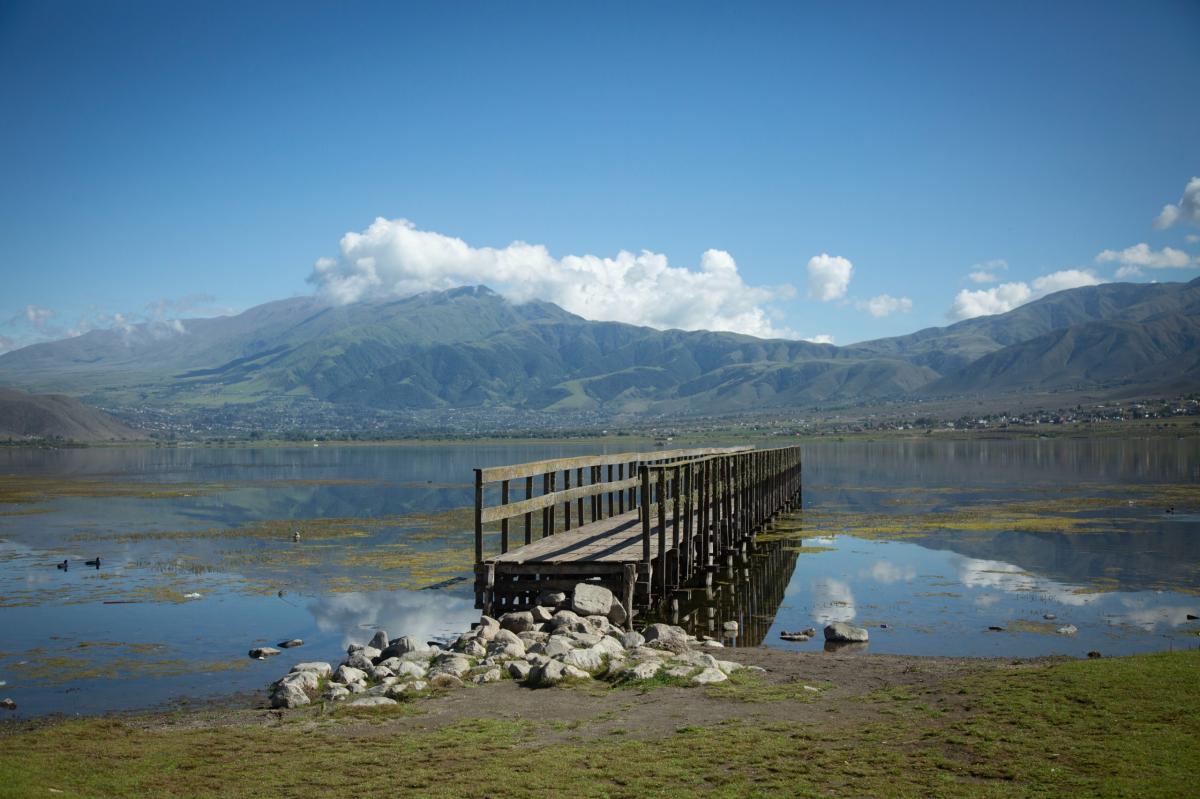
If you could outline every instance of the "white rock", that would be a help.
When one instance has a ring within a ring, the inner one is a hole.
[[[1078,632],[1078,628],[1075,625],[1069,624],[1058,628],[1056,631],[1058,634],[1065,635],[1073,635]]]
[[[618,640],[609,636],[605,636],[593,647],[604,652],[611,657],[624,657],[625,653],[625,649]]]
[[[727,680],[728,678],[725,673],[715,668],[706,668],[691,678],[692,682],[696,684],[704,684],[719,683]]]
[[[575,649],[567,653],[562,660],[565,665],[572,666],[588,672],[598,671],[604,664],[604,652],[595,648]]]
[[[509,630],[515,633],[520,633],[532,629],[534,622],[533,615],[528,611],[512,611],[501,616],[499,621],[502,628]]]
[[[641,680],[649,679],[657,675],[661,668],[661,662],[655,659],[650,659],[637,663],[624,669],[620,674],[621,678]]]
[[[410,636],[404,636],[390,641],[388,646],[382,654],[386,657],[402,657],[410,653],[428,652],[430,648],[425,643],[414,637]]]
[[[362,683],[366,681],[367,673],[360,669],[346,665],[341,665],[334,674],[332,678],[333,681],[345,684]]]
[[[538,595],[537,600],[537,604],[541,606],[556,607],[560,606],[566,603],[567,597],[565,593],[560,591],[555,591],[543,590]]]
[[[438,673],[431,676],[428,681],[430,686],[437,689],[447,690],[463,687],[463,681],[457,676],[446,673]]]
[[[373,648],[381,652],[389,646],[389,639],[385,630],[377,630],[374,634],[369,643],[369,647]]]
[[[623,647],[627,649],[634,649],[641,646],[645,643],[644,637],[639,633],[635,631],[632,631],[621,634],[620,641]]]
[[[501,628],[499,622],[495,619],[486,615],[481,616],[479,625],[474,630],[483,640],[488,641],[492,640]]]
[[[648,646],[655,648],[665,649],[672,652],[681,653],[688,649],[688,636],[682,628],[661,623],[655,623],[648,627],[643,634]]]
[[[498,668],[491,668],[484,672],[476,675],[472,679],[472,683],[481,684],[496,682],[502,679],[502,671]]]
[[[673,677],[684,678],[688,677],[697,671],[696,667],[684,664],[678,664],[666,668],[666,674]]]
[[[522,681],[528,678],[532,667],[528,662],[518,660],[507,663],[507,670],[510,676],[515,680]]]
[[[398,704],[395,700],[384,696],[365,696],[349,702],[349,706],[356,707],[373,707],[394,706]]]
[[[608,620],[614,625],[619,627],[624,625],[628,618],[626,608],[618,601],[613,601],[608,614]]]
[[[395,674],[402,679],[421,679],[426,675],[427,669],[424,665],[410,661],[401,661],[395,670]]]
[[[448,674],[456,677],[460,677],[468,672],[471,668],[471,664],[468,658],[461,655],[442,656],[436,659],[429,673],[431,677],[440,674]]]
[[[842,622],[834,622],[824,628],[825,640],[837,643],[842,642],[866,642],[869,638],[869,632],[864,628],[858,627]]]
[[[381,665],[376,667],[370,672],[371,680],[380,681],[386,678],[395,678],[395,672],[388,668]]]
[[[712,668],[718,668],[718,661],[711,655],[705,653],[690,651],[676,657],[675,660],[692,666],[705,669]]]
[[[334,683],[330,683],[323,694],[323,698],[330,701],[340,701],[344,700],[350,696],[350,691],[344,686]]]
[[[717,665],[720,670],[727,674],[731,674],[744,668],[742,664],[737,662],[722,660],[718,660]]]
[[[584,616],[596,614],[607,616],[614,600],[613,594],[610,590],[599,585],[584,582],[576,584],[572,596],[572,609],[578,614]]]
[[[549,622],[553,617],[553,608],[538,605],[532,609],[531,614],[535,623],[542,623]]]
[[[494,643],[489,647],[488,652],[489,657],[495,659],[520,659],[525,657],[526,653],[525,647],[519,642],[498,645]]]
[[[310,671],[314,672],[320,677],[328,677],[332,675],[332,666],[327,662],[304,662],[296,664],[292,667],[291,672]]]
[[[372,658],[368,657],[360,651],[352,655],[345,661],[345,665],[361,670],[368,673],[374,666]]]
[[[565,636],[552,636],[549,641],[544,644],[538,645],[541,648],[540,653],[552,658],[563,656],[577,647],[575,641]]]
[[[591,674],[584,670],[571,665],[564,665],[563,673],[565,677],[569,677],[577,679],[591,679]]]
[[[530,681],[538,685],[552,685],[560,682],[564,675],[565,665],[556,660],[549,660],[545,663],[535,667],[531,670]]]

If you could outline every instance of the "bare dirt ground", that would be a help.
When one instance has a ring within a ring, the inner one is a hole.
[[[604,682],[533,690],[508,680],[484,686],[473,686],[412,701],[406,713],[330,714],[328,708],[310,707],[286,711],[267,708],[264,697],[241,696],[196,709],[123,716],[125,723],[149,729],[206,728],[283,725],[329,729],[331,723],[345,737],[389,735],[404,731],[429,731],[470,719],[538,722],[537,744],[584,740],[616,734],[647,739],[668,735],[683,727],[703,727],[733,720],[756,723],[795,722],[835,728],[879,719],[881,704],[858,700],[879,691],[898,690],[926,696],[928,703],[952,714],[958,710],[955,691],[945,690],[947,682],[975,674],[1028,667],[1003,660],[783,651],[760,647],[732,650],[726,655],[746,665],[764,667],[761,687],[792,689],[794,700],[755,701],[755,690],[726,692],[698,687],[613,687]],[[819,689],[809,693],[803,685]]]

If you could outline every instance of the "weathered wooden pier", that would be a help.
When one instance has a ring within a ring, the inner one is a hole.
[[[540,591],[569,591],[579,581],[595,581],[613,591],[630,622],[639,608],[666,607],[683,585],[716,572],[723,560],[741,552],[783,512],[793,509],[800,501],[802,464],[799,446],[757,450],[749,447],[710,448],[576,457],[475,470],[475,589],[477,606],[490,615],[532,607]],[[485,554],[485,540],[498,531],[500,553]]]

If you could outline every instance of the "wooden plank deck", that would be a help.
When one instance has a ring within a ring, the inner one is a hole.
[[[516,564],[606,563],[617,564],[642,562],[644,558],[642,525],[639,510],[632,510],[625,513],[581,526],[568,531],[562,531],[486,560],[493,563]],[[658,524],[656,519],[651,527],[651,558],[658,558]],[[671,548],[671,534],[674,516],[668,512],[666,528],[667,545]]]

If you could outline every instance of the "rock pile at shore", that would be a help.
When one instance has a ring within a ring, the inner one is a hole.
[[[724,648],[719,641],[697,639],[679,627],[658,623],[647,626],[642,632],[624,631],[625,610],[607,588],[580,582],[569,596],[562,592],[543,592],[532,610],[509,612],[496,619],[485,615],[472,629],[447,645],[422,642],[410,636],[390,639],[385,631],[377,631],[368,644],[349,646],[346,659],[335,668],[327,662],[299,663],[271,688],[272,707],[297,707],[316,700],[343,701],[355,706],[389,705],[430,691],[460,688],[467,683],[484,684],[510,679],[532,688],[554,685],[563,681],[600,679],[616,683],[650,679],[661,675],[696,685],[724,682],[733,672],[749,667],[720,657]]]

